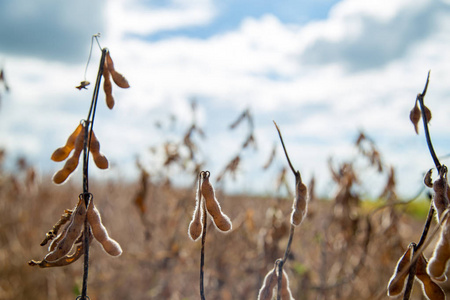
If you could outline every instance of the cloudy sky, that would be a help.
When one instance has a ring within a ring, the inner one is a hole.
[[[104,104],[104,95],[100,94],[95,129],[104,153],[116,167],[106,171],[94,171],[94,176],[136,178],[135,158],[139,156],[149,170],[161,168],[160,154],[148,151],[167,140],[178,142],[193,120],[190,103],[193,98],[197,101],[196,123],[205,131],[206,139],[195,138],[206,167],[213,174],[220,172],[239,150],[247,135],[246,124],[230,131],[229,126],[243,110],[249,108],[253,116],[257,149],[249,148],[242,152],[242,161],[236,181],[227,180],[226,187],[234,191],[273,193],[277,172],[287,164],[279,146],[275,163],[265,172],[262,168],[278,138],[272,119],[280,126],[293,163],[307,181],[314,174],[321,193],[332,194],[334,190],[327,167],[327,160],[331,155],[336,163],[352,159],[357,153],[352,145],[361,129],[375,141],[386,164],[396,167],[399,193],[406,197],[413,195],[422,185],[422,175],[434,165],[427,150],[422,128],[416,136],[408,117],[416,95],[422,91],[429,69],[432,77],[425,102],[434,114],[430,129],[437,153],[442,156],[450,153],[450,130],[448,118],[450,114],[450,2],[446,0],[389,1],[329,0],[304,1],[232,0],[162,1],[141,0],[79,1],[74,2],[9,0],[0,2],[0,67],[4,68],[10,90],[7,94],[0,86],[0,147],[7,149],[9,160],[23,154],[44,173],[53,173],[63,165],[48,160],[53,150],[62,145],[81,119],[86,117],[93,89],[79,91],[73,87],[83,80],[92,35],[101,32],[100,45],[109,49],[117,70],[127,77],[132,88],[125,90],[113,87],[117,106],[111,111]],[[385,178],[361,165],[359,170],[364,173],[365,192],[378,193]],[[101,52],[95,44],[86,78],[94,83]]]

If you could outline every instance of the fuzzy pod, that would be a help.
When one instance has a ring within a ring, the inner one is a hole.
[[[308,196],[308,190],[305,184],[300,181],[302,180],[298,180],[296,184],[296,193],[293,204],[291,216],[291,224],[295,226],[299,226],[302,222],[306,216],[307,212]]]
[[[448,187],[447,176],[445,176],[447,175],[441,176],[434,182],[433,187],[435,194],[433,200],[433,204],[437,212],[438,220],[440,223],[442,216],[443,212],[447,209],[449,205],[448,192]]]
[[[407,269],[411,261],[412,257],[412,252],[411,250],[412,246],[410,246],[400,258],[396,266],[394,273],[390,279],[388,285],[387,290],[388,296],[393,297],[400,295],[403,291],[405,287],[406,281],[407,276],[408,277],[409,273]]]
[[[198,240],[198,239],[201,235],[203,231],[202,220],[203,222],[203,206],[202,197],[200,189],[200,184],[199,182],[199,187],[197,191],[196,200],[196,205],[193,214],[193,216],[188,228],[188,234],[190,238],[194,241]]]
[[[82,199],[80,199],[71,217],[71,221],[63,238],[59,242],[56,246],[54,250],[46,255],[44,259],[49,262],[58,260],[68,254],[72,248],[76,240],[80,235],[82,231],[84,223],[86,216],[86,208]]]
[[[67,160],[63,168],[53,175],[53,182],[57,184],[60,184],[64,182],[73,171],[77,168],[79,161],[80,154],[83,149],[85,133],[84,131],[84,127],[82,125],[82,129],[78,135],[75,142],[74,147],[74,152],[71,157]]]
[[[418,126],[421,116],[421,112],[419,106],[418,108],[417,99],[413,108],[410,112],[410,119],[414,126],[414,128],[417,135],[418,133]]]
[[[116,85],[122,88],[129,88],[130,86],[126,78],[121,74],[115,70],[113,61],[110,55],[110,53],[108,50],[106,57],[107,64],[109,71],[111,74],[113,80]]]
[[[438,281],[446,281],[446,275],[445,273],[447,269],[449,258],[450,260],[450,227],[449,222],[445,222],[441,228],[440,236],[438,241],[435,247],[427,266],[427,272],[433,280]]]
[[[75,142],[83,127],[80,123],[75,130],[69,137],[66,142],[65,146],[59,148],[54,151],[51,157],[51,160],[58,162],[66,159],[74,148],[75,144]]]
[[[277,266],[276,267],[267,273],[264,279],[264,280],[263,284],[259,292],[257,300],[272,300],[274,294],[274,290],[277,285],[277,277],[275,269]]]
[[[424,178],[424,183],[427,187],[432,188],[433,188],[432,175],[432,170],[434,169],[429,169],[429,170],[426,174]]]
[[[93,235],[97,241],[101,244],[103,248],[109,255],[114,256],[119,256],[122,254],[122,250],[120,244],[114,240],[109,237],[107,230],[102,223],[101,217],[99,212],[93,203],[93,201],[91,201],[88,208],[87,213],[87,219],[91,227]]]
[[[103,169],[107,169],[109,165],[109,163],[107,159],[100,151],[100,144],[94,132],[92,130],[92,133],[90,143],[90,151],[93,157],[95,163],[98,168]]]
[[[106,103],[109,109],[113,109],[115,103],[114,98],[112,94],[112,87],[111,78],[111,74],[108,67],[107,63],[105,62],[103,70],[103,74],[104,82],[103,87],[106,97]]]
[[[280,292],[281,296],[281,300],[291,300],[293,299],[291,291],[289,285],[289,279],[287,274],[283,268],[282,275],[281,291]]]
[[[445,300],[446,298],[445,294],[440,286],[433,281],[429,275],[426,270],[427,266],[427,261],[422,252],[417,261],[416,274],[416,278],[420,281],[424,295],[429,299],[434,300]]]
[[[209,172],[203,176],[203,181],[201,187],[201,192],[205,200],[206,207],[209,214],[213,219],[215,226],[221,231],[226,232],[232,229],[232,224],[228,216],[224,214],[221,210],[220,204],[215,196],[215,192],[213,187],[209,180]]]

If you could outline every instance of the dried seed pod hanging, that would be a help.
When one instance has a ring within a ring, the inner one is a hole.
[[[110,54],[109,50],[106,55],[106,58],[107,66],[114,82],[116,85],[122,88],[129,88],[130,86],[126,78],[120,73],[115,70],[113,61],[110,55]]]
[[[417,261],[416,274],[417,278],[421,284],[424,295],[429,299],[434,300],[445,300],[446,298],[445,294],[440,286],[433,281],[426,271],[427,265],[428,263],[422,252]]]
[[[109,255],[114,256],[120,256],[122,253],[122,249],[119,243],[111,238],[110,238],[106,228],[105,227],[102,222],[100,213],[95,206],[92,199],[89,205],[86,216],[89,223],[91,227],[93,235],[97,241],[101,244],[103,248]]]
[[[201,235],[203,231],[202,223],[203,219],[203,205],[201,189],[201,177],[199,176],[197,193],[196,196],[196,205],[194,211],[193,216],[188,228],[188,234],[190,238],[194,241],[196,241]]]
[[[206,208],[209,214],[212,218],[217,228],[222,231],[226,232],[232,229],[232,224],[228,216],[223,213],[221,209],[220,205],[215,195],[215,192],[213,187],[209,180],[210,174],[211,172],[207,171],[202,173],[202,177],[203,181],[201,187],[201,192],[205,200]]]
[[[106,103],[108,108],[111,109],[113,108],[115,103],[114,98],[112,94],[112,90],[111,75],[107,65],[106,60],[104,66],[103,70],[103,74],[104,82],[103,87],[106,97]]]
[[[65,146],[59,148],[54,151],[50,159],[56,162],[57,162],[65,160],[69,155],[72,150],[74,149],[75,143],[75,142],[83,127],[80,123],[75,130],[69,137],[66,142]]]
[[[395,271],[390,280],[387,288],[388,292],[388,296],[393,297],[400,295],[403,291],[405,287],[406,283],[406,279],[409,273],[408,271],[409,267],[412,257],[412,253],[411,249],[414,246],[410,245],[403,255],[402,255],[397,263]]]
[[[418,108],[418,103],[417,98],[414,106],[410,113],[410,119],[414,126],[414,128],[417,135],[419,133],[418,129],[419,131],[418,125],[421,118],[421,112],[419,106]]]
[[[81,128],[80,132],[76,138],[74,146],[74,151],[72,155],[66,162],[63,168],[53,175],[53,182],[57,184],[60,184],[64,182],[68,177],[77,167],[79,162],[79,158],[82,150],[83,150],[85,134],[84,125],[82,125],[82,130]]]

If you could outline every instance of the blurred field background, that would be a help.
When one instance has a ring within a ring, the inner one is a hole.
[[[428,202],[423,192],[421,198],[406,205],[385,205],[402,199],[393,199],[395,188],[386,175],[387,189],[379,200],[365,201],[352,191],[357,174],[349,175],[350,165],[341,165],[335,175],[342,180],[336,184],[336,197],[332,199],[318,199],[313,191],[307,218],[296,230],[292,245],[291,256],[285,267],[290,278],[290,285],[295,299],[377,299],[387,299],[385,288],[397,261],[410,242],[419,240],[428,208]],[[110,235],[120,243],[124,251],[118,259],[108,256],[95,241],[90,248],[90,261],[88,294],[91,299],[199,299],[199,280],[200,242],[193,242],[188,238],[187,230],[195,203],[195,174],[191,189],[176,188],[167,180],[154,178],[139,164],[142,176],[135,184],[113,179],[104,183],[94,179],[90,184],[93,195]],[[38,245],[66,209],[74,207],[82,185],[74,178],[60,187],[52,184],[50,175],[38,174],[24,157],[16,162],[15,170],[0,169],[0,299],[75,299],[80,293],[83,266],[82,259],[66,267],[42,269],[28,266],[29,259],[42,259],[48,250]],[[218,189],[218,196],[224,212],[233,220],[233,232],[226,234],[216,232],[209,221],[205,257],[205,291],[207,299],[255,299],[264,277],[276,259],[283,256],[287,241],[292,200],[288,193],[274,191],[273,195],[258,196],[250,195],[225,195]],[[278,178],[281,190],[293,185],[293,176],[287,173],[286,180]],[[416,281],[412,299],[424,299]],[[2,152],[2,163],[9,159],[8,153]],[[424,251],[429,258],[432,247]]]

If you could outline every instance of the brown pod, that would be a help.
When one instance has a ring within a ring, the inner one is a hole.
[[[432,175],[432,170],[434,169],[429,169],[429,170],[426,174],[424,178],[424,183],[427,187],[432,188],[433,188]]]
[[[107,158],[101,153],[100,152],[100,144],[98,140],[93,131],[92,132],[90,143],[90,151],[92,154],[94,161],[98,168],[103,169],[107,169],[109,165]]]
[[[84,221],[86,217],[86,208],[81,198],[80,199],[76,208],[71,216],[71,222],[67,229],[65,235],[59,242],[53,251],[48,254],[44,259],[49,262],[58,260],[67,254],[72,248],[77,238],[79,237],[84,225]]]
[[[431,279],[426,270],[427,266],[427,261],[422,252],[417,261],[416,274],[417,279],[419,280],[422,286],[423,293],[427,296],[428,299],[437,300],[442,300],[446,299],[445,294],[440,286],[433,281]]]
[[[88,208],[87,213],[87,219],[92,228],[92,232],[95,238],[102,246],[105,251],[112,256],[118,256],[122,254],[122,250],[120,244],[115,241],[109,237],[107,230],[102,223],[101,217],[99,212],[92,201],[91,201]]]
[[[292,296],[292,294],[289,285],[289,279],[287,274],[283,268],[282,275],[282,281],[280,295],[281,293],[281,299],[284,300],[289,300],[293,299]]]
[[[441,176],[434,182],[433,187],[435,194],[433,200],[433,204],[437,212],[438,220],[441,221],[442,216],[443,212],[447,209],[449,205],[448,192],[448,186],[447,177],[445,173],[443,176]]]
[[[206,207],[208,212],[213,219],[214,223],[219,230],[226,232],[232,229],[232,224],[230,220],[226,215],[222,213],[220,205],[218,201],[215,196],[215,192],[213,187],[209,180],[209,172],[204,172],[202,185],[201,186],[201,191],[203,196],[205,200]]]
[[[275,268],[268,272],[265,277],[263,285],[260,290],[258,296],[257,300],[272,300],[274,292],[274,290],[277,285],[277,276],[275,270],[276,266]]]
[[[59,148],[55,150],[51,157],[52,160],[57,162],[65,160],[73,149],[74,149],[75,143],[75,142],[83,127],[80,123],[75,130],[69,137],[66,142],[65,146]]]
[[[446,223],[442,226],[440,236],[432,255],[428,263],[427,268],[427,272],[433,280],[440,281],[445,281],[446,277],[445,273],[447,269],[448,261],[450,258],[450,233],[449,222],[444,222]]]
[[[387,289],[388,293],[388,296],[392,297],[400,295],[403,291],[405,287],[407,277],[409,273],[407,269],[408,268],[412,258],[412,253],[411,249],[411,245],[405,252],[402,256],[397,263],[396,268],[394,273],[390,279]]]
[[[75,142],[74,148],[74,152],[71,157],[67,160],[63,168],[56,173],[53,177],[53,182],[57,184],[60,184],[64,182],[73,171],[77,168],[79,161],[80,154],[83,149],[85,132],[84,133],[84,128],[82,125],[82,129],[78,135]]]
[[[291,224],[295,226],[296,226],[300,225],[306,216],[307,212],[307,201],[308,191],[306,185],[299,180],[298,180],[296,184],[296,195],[294,200],[292,209],[293,209],[291,216]]]
[[[414,128],[417,135],[419,133],[418,129],[418,125],[421,117],[421,112],[419,107],[418,106],[417,101],[416,99],[415,105],[411,111],[410,112],[410,119],[414,126]]]
[[[194,211],[193,216],[188,228],[188,234],[190,238],[194,241],[196,241],[201,235],[203,231],[202,223],[203,219],[203,206],[202,197],[200,189],[200,181],[201,179],[199,177],[199,187],[197,190],[196,201],[196,205]]]
[[[111,109],[113,108],[115,103],[114,98],[112,94],[112,90],[111,75],[108,67],[106,61],[103,70],[103,74],[104,82],[103,87],[106,97],[106,103],[109,109]]]
[[[108,68],[113,80],[116,85],[122,88],[128,88],[130,87],[128,82],[126,78],[121,74],[115,70],[113,61],[110,55],[110,53],[108,50],[106,58]]]

